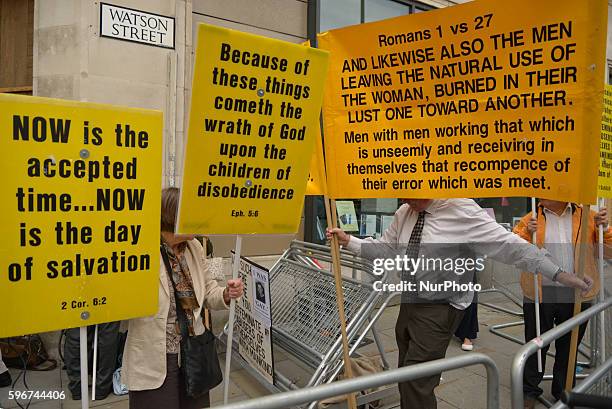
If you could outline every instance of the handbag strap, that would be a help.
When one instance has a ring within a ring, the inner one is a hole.
[[[172,274],[172,270],[166,248],[161,243],[160,248],[161,254],[165,265],[167,274],[171,281],[175,297],[175,303],[176,307],[177,317],[179,324],[180,331],[182,338],[189,337],[187,321],[186,315],[179,300],[178,293],[176,289],[176,285]]]

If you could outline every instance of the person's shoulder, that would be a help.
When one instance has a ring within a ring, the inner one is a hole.
[[[455,214],[459,217],[472,217],[481,215],[486,213],[474,200],[465,198],[455,198],[451,199],[444,199],[438,201],[438,210],[439,210]]]
[[[204,252],[204,250],[202,245],[196,238],[193,239],[186,242],[188,250],[195,254],[199,254]]]
[[[405,203],[404,203],[396,210],[395,215],[396,216],[401,216],[406,214],[411,211],[411,209],[409,205]]]

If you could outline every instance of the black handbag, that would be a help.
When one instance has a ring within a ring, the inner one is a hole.
[[[172,275],[172,271],[167,254],[163,245],[161,251],[166,269],[172,283],[175,295],[177,316],[181,333],[180,352],[181,373],[183,377],[187,395],[193,398],[197,398],[207,393],[223,381],[223,375],[220,367],[216,344],[216,337],[209,328],[205,326],[205,330],[203,334],[195,336],[189,336],[186,315],[178,299],[175,282]]]

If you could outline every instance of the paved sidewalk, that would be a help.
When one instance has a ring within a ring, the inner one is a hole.
[[[501,409],[510,408],[510,370],[513,357],[520,345],[488,332],[492,325],[521,320],[516,317],[479,305],[480,332],[475,344],[475,351],[490,355],[498,366],[500,373]],[[486,407],[486,371],[481,365],[443,373],[441,385],[436,390],[440,409],[455,408],[477,409]],[[268,394],[267,390],[241,368],[235,367],[231,375],[230,401],[239,401]],[[395,367],[397,363],[397,349],[394,336],[394,326],[400,306],[392,306],[385,311],[378,322],[377,327],[391,366]],[[65,372],[58,369],[51,372],[28,372],[26,380],[30,390],[52,391],[65,390],[69,398],[66,387],[67,379]],[[282,371],[298,384],[302,384],[310,378],[306,370],[283,354],[276,351],[276,369]],[[48,401],[31,402],[30,409],[80,408],[80,402],[68,399],[62,402],[56,401]],[[90,407],[114,409],[128,409],[127,396],[120,397],[112,395],[103,401],[91,402]],[[495,302],[517,310],[517,307],[499,294],[488,294],[480,296],[480,301]],[[0,388],[0,408],[18,408],[17,403],[6,400],[10,388]],[[459,340],[453,340],[448,350],[447,357],[470,353],[461,351]],[[223,395],[221,386],[212,391],[212,405],[217,406],[222,403]],[[377,355],[378,351],[373,343],[359,350],[366,355]],[[522,325],[504,331],[522,338]],[[227,313],[215,316],[217,333]],[[550,399],[550,382],[542,382],[546,398]],[[25,390],[22,378],[16,385],[16,390]],[[10,370],[14,380],[19,374],[18,370]],[[608,269],[608,283],[612,284],[610,267]],[[223,368],[224,353],[220,353]],[[548,363],[553,363],[549,358]]]

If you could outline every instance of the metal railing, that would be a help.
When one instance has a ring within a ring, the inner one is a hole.
[[[379,387],[395,383],[408,381],[437,374],[446,371],[481,364],[485,366],[487,374],[487,409],[499,409],[499,373],[496,364],[489,356],[479,353],[473,354],[436,360],[360,377],[302,389],[276,394],[223,406],[219,409],[285,409],[311,403],[328,398]]]
[[[520,348],[514,358],[512,366],[511,383],[512,390],[511,395],[512,409],[523,409],[524,405],[523,392],[523,376],[526,362],[528,358],[539,350],[548,345],[553,341],[559,338],[569,332],[574,328],[584,323],[597,314],[612,306],[612,296],[600,303],[596,304],[572,318],[566,321],[541,335],[539,339],[533,339]]]
[[[612,358],[609,358],[604,364],[600,366],[592,373],[589,376],[586,380],[582,382],[573,389],[572,392],[579,393],[587,393],[600,381],[607,376],[610,376],[610,372],[612,371]],[[569,407],[565,404],[563,402],[559,401],[550,408],[553,409],[568,409]]]

